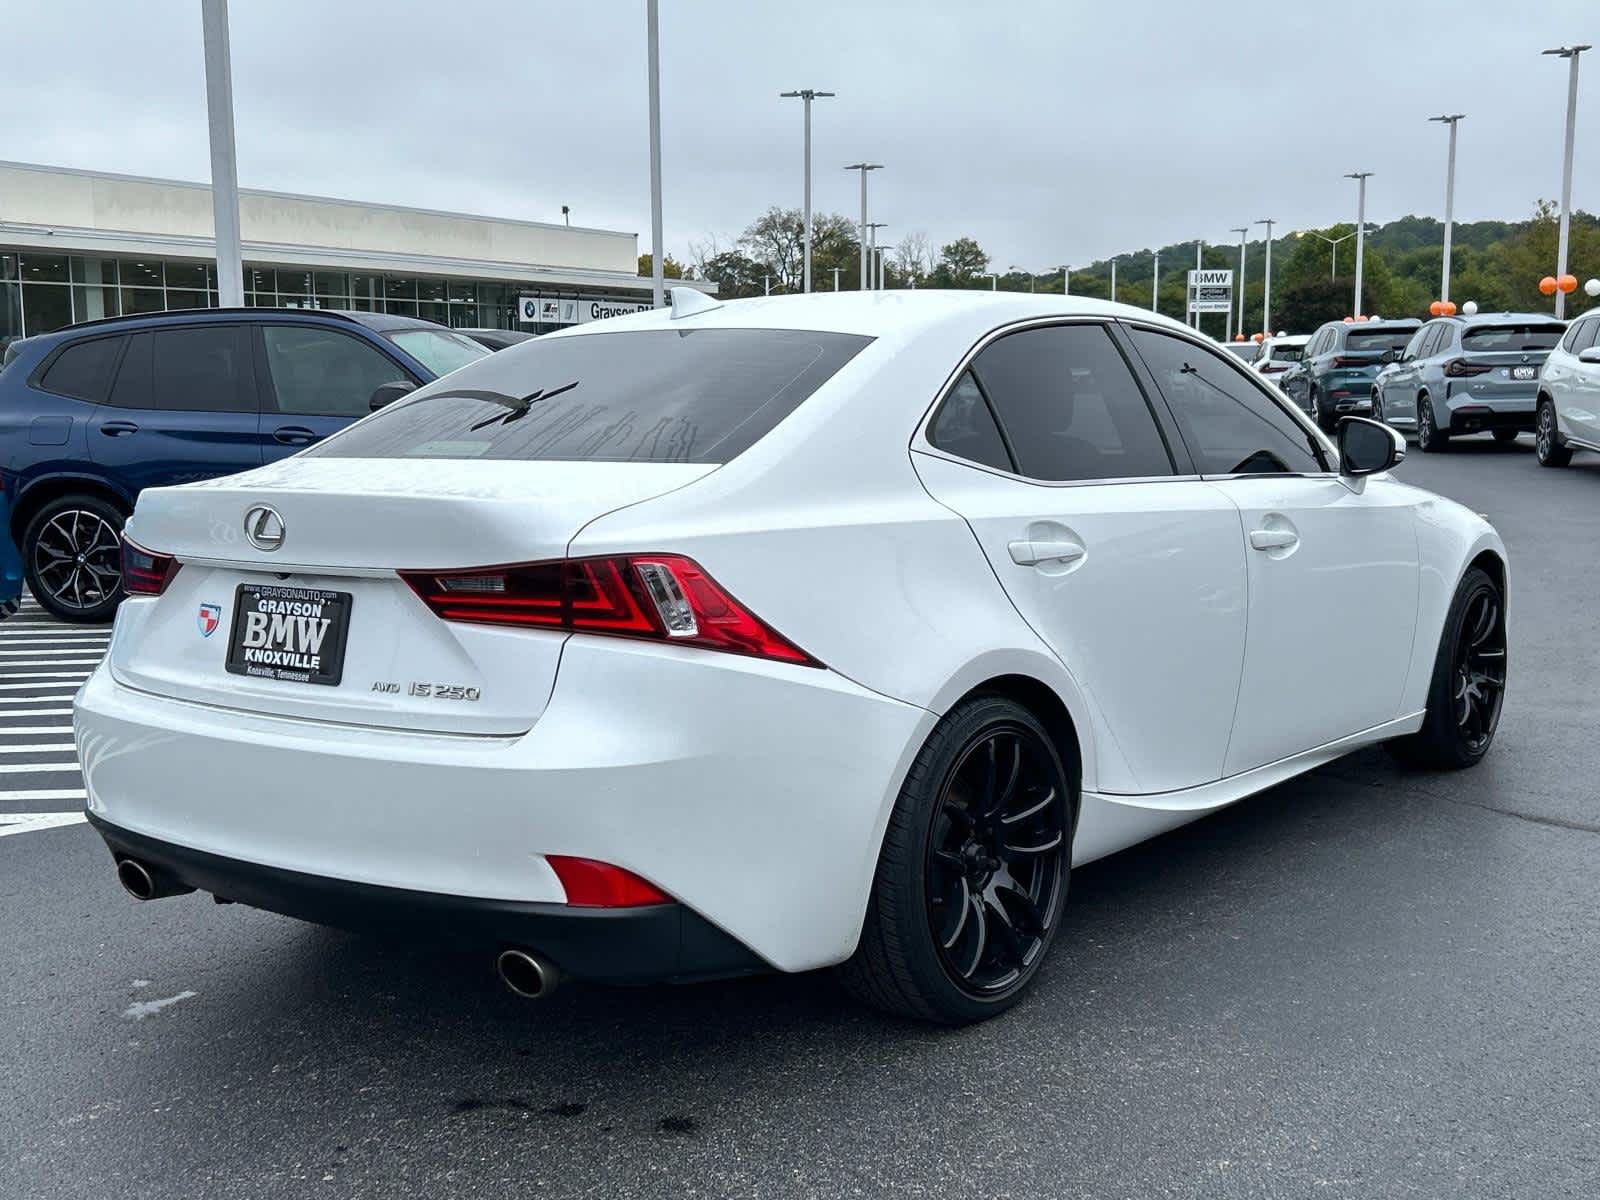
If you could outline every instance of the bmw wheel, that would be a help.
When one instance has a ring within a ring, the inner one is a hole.
[[[1457,769],[1474,765],[1488,752],[1498,724],[1507,676],[1507,645],[1503,595],[1494,580],[1483,570],[1471,567],[1463,578],[1446,618],[1429,691],[1424,724],[1418,733],[1385,744],[1396,760],[1408,765],[1438,769]]]
[[[1370,416],[1372,420],[1385,424],[1382,392],[1375,388],[1372,395]]]
[[[1560,468],[1569,465],[1572,455],[1571,449],[1560,442],[1556,416],[1552,401],[1547,397],[1540,397],[1538,404],[1535,447],[1537,461],[1542,467]]]
[[[1332,428],[1328,417],[1323,408],[1321,397],[1315,388],[1310,390],[1311,414],[1317,426],[1325,431],[1331,432]]]
[[[1448,435],[1440,432],[1437,427],[1431,399],[1424,394],[1418,397],[1417,415],[1418,447],[1425,452],[1439,452],[1445,449]]]
[[[937,726],[910,769],[886,831],[863,931],[856,953],[840,970],[844,984],[858,999],[889,1012],[943,1024],[965,1024],[997,1015],[1014,1004],[1037,972],[1061,924],[1069,879],[1076,787],[1047,731],[1028,709],[1004,697],[976,697],[957,706]]]
[[[78,495],[61,498],[46,505],[29,522],[21,544],[27,587],[41,606],[62,620],[79,623],[101,623],[111,620],[122,597],[120,551],[120,534],[125,518],[119,510],[97,496]]]

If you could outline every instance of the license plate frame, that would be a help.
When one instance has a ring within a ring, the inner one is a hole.
[[[319,588],[272,584],[241,583],[236,587],[225,668],[233,674],[278,682],[293,682],[337,687],[341,683],[353,601],[352,593]],[[319,634],[313,622],[324,619],[329,622]],[[251,622],[252,614],[265,614],[265,622]],[[274,625],[273,616],[286,618]]]

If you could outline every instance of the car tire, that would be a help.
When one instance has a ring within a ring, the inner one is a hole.
[[[1557,420],[1552,401],[1547,397],[1540,397],[1536,417],[1535,444],[1536,461],[1543,467],[1562,468],[1570,464],[1573,450],[1561,443]]]
[[[1519,435],[1519,430],[1504,428],[1493,430],[1493,437],[1496,442],[1504,445],[1515,443]]]
[[[911,766],[887,825],[858,948],[839,971],[843,986],[860,1001],[889,1013],[939,1024],[962,1025],[996,1016],[1014,1005],[1035,976],[1060,928],[1065,905],[1077,804],[1076,772],[1069,772],[1047,730],[1030,710],[1003,696],[978,696],[960,703],[938,723]]]
[[[1425,452],[1441,452],[1446,449],[1449,435],[1437,429],[1432,403],[1425,393],[1419,395],[1417,403],[1417,436],[1419,449]]]
[[[1327,432],[1333,432],[1333,426],[1330,422],[1328,415],[1323,411],[1321,398],[1314,386],[1310,391],[1310,405],[1312,418],[1319,428]]]
[[[75,623],[103,623],[111,620],[122,598],[120,536],[126,514],[109,502],[93,495],[69,495],[47,503],[29,521],[20,546],[28,588],[40,606],[59,619]]]
[[[1456,593],[1445,620],[1428,695],[1424,723],[1417,733],[1385,743],[1387,751],[1404,766],[1440,770],[1457,770],[1479,763],[1492,744],[1503,701],[1507,665],[1504,598],[1497,584],[1482,568],[1469,568]]]
[[[1384,424],[1384,417],[1383,400],[1381,391],[1374,389],[1371,402],[1370,418]]]

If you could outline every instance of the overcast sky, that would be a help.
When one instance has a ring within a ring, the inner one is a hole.
[[[975,235],[998,266],[1047,267],[1183,239],[1233,240],[1229,228],[1271,215],[1283,230],[1355,219],[1355,185],[1341,174],[1369,169],[1369,219],[1442,213],[1446,134],[1426,117],[1461,110],[1457,218],[1525,218],[1537,198],[1559,196],[1566,65],[1538,52],[1565,42],[1600,40],[1597,0],[1191,3],[1186,0],[906,0],[662,0],[665,223],[670,252],[715,237],[728,241],[768,204],[800,205],[801,110],[777,92],[806,86],[839,93],[815,106],[815,202],[818,209],[857,213],[856,176],[840,168],[865,156],[887,165],[872,178],[872,212],[885,242],[921,230],[935,243]],[[557,222],[566,203],[576,223],[635,231],[649,250],[645,0],[231,0],[239,181],[246,186]],[[0,158],[201,181],[209,176],[199,0],[8,0]],[[1600,50],[1584,59],[1574,204],[1600,208]]]

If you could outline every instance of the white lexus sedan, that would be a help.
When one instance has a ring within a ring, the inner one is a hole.
[[[1390,477],[1405,444],[1381,424],[1347,419],[1337,447],[1238,360],[1177,322],[1093,299],[916,291],[717,301],[679,290],[670,309],[583,326],[506,349],[417,391],[293,458],[224,480],[144,491],[125,532],[127,589],[107,658],[76,698],[76,734],[94,821],[128,890],[142,899],[196,891],[313,921],[479,947],[515,991],[536,996],[565,976],[601,982],[681,980],[840,965],[848,988],[880,1007],[935,1022],[966,1023],[1007,1009],[1036,974],[1062,924],[1069,871],[1375,742],[1418,767],[1464,768],[1489,750],[1506,684],[1506,554],[1494,530],[1468,509]]]

